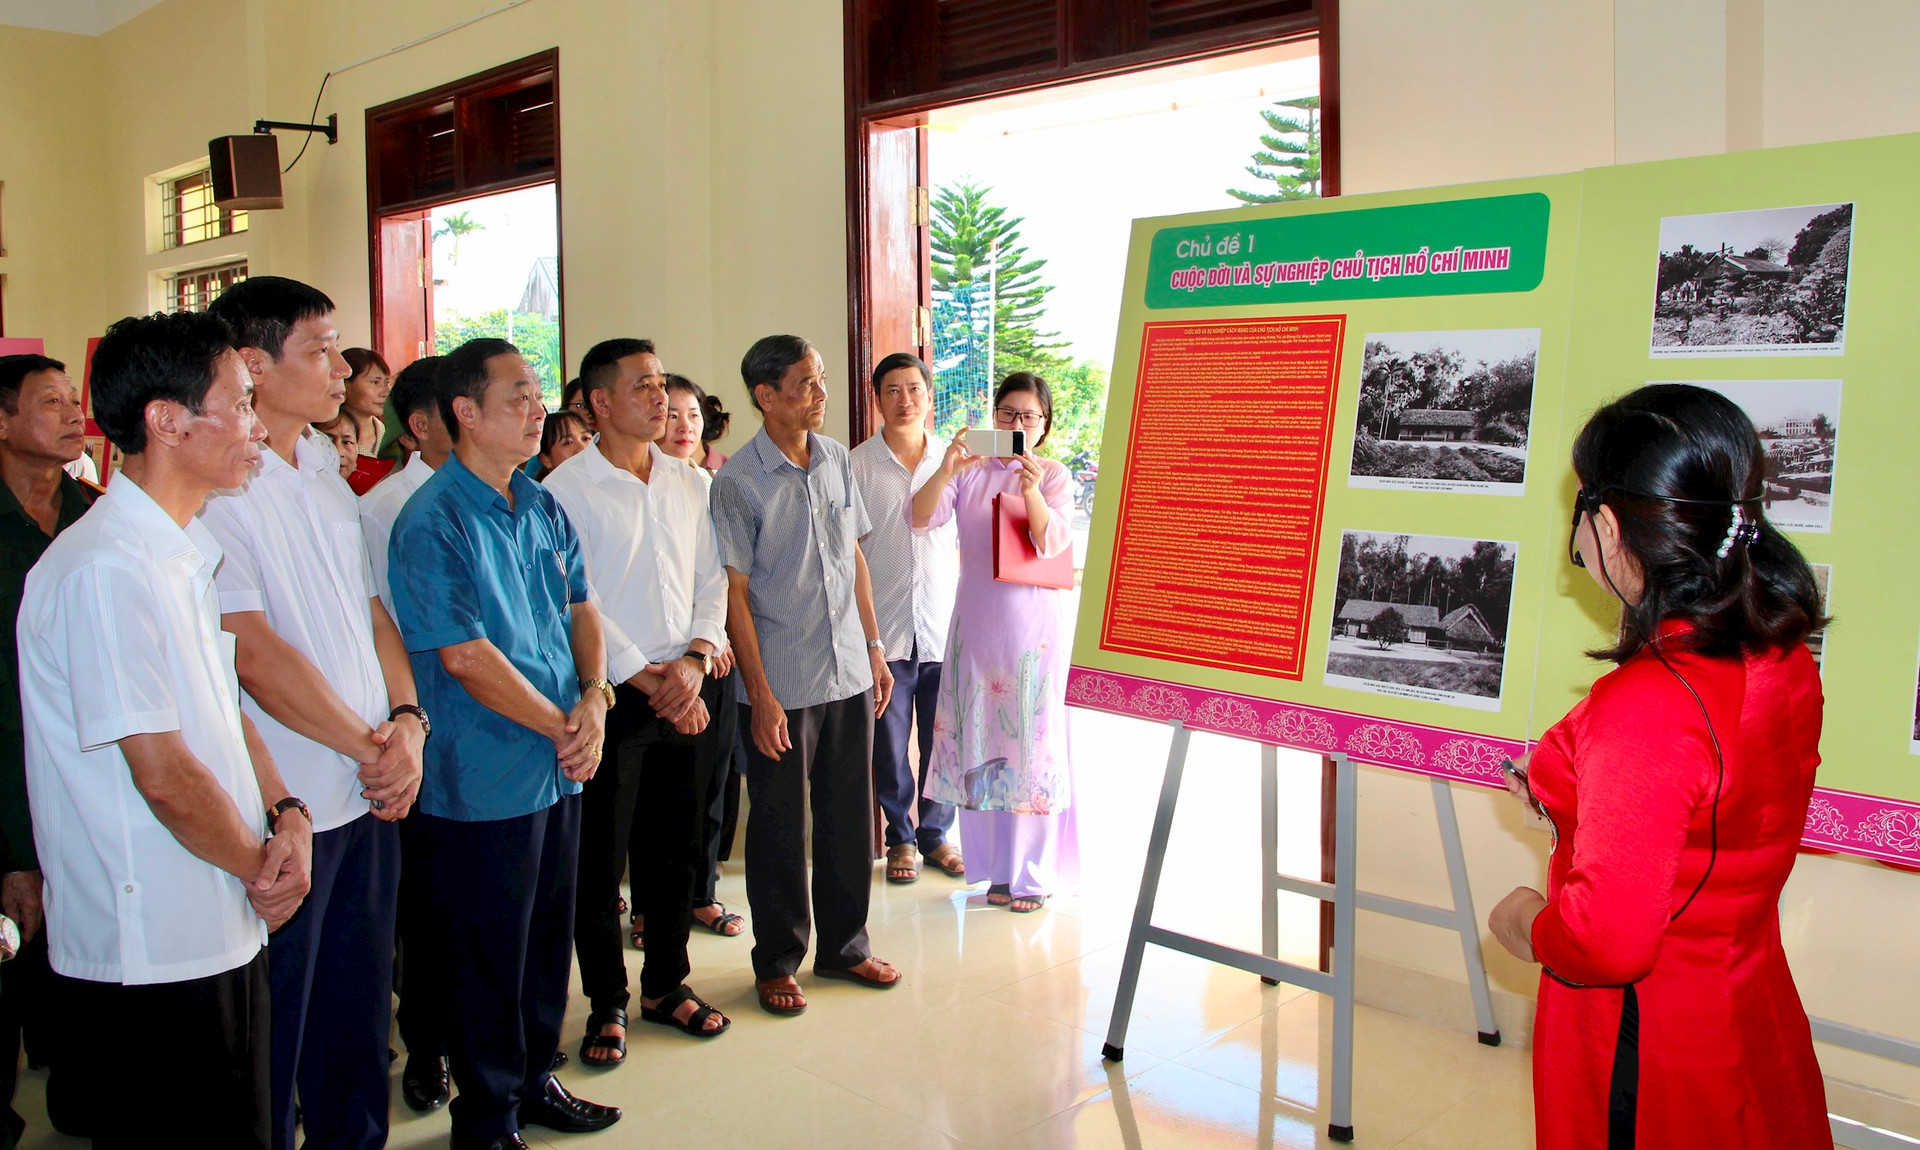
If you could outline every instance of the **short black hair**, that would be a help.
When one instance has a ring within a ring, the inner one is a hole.
[[[148,445],[144,417],[148,405],[157,400],[179,403],[196,415],[201,414],[221,357],[236,347],[233,330],[220,316],[209,313],[178,312],[125,318],[112,325],[97,345],[92,360],[91,388],[94,418],[109,441],[127,455],[141,455]]]
[[[814,348],[806,339],[795,335],[770,335],[757,340],[744,355],[741,364],[742,378],[755,409],[763,411],[754,390],[758,384],[768,384],[778,389],[787,370],[803,359]]]
[[[437,411],[437,370],[444,357],[438,356],[427,356],[417,359],[403,368],[395,379],[388,398],[394,409],[402,434],[411,434],[410,417],[413,413],[423,411]]]
[[[1018,392],[1027,392],[1035,395],[1042,408],[1044,419],[1042,432],[1038,439],[1028,444],[1029,452],[1044,444],[1050,434],[1054,416],[1054,410],[1050,387],[1044,379],[1035,373],[1020,371],[1010,373],[995,390],[993,403],[996,408],[1007,395]]]
[[[442,419],[452,441],[459,442],[460,426],[454,411],[454,400],[459,397],[467,397],[478,406],[483,403],[488,381],[488,365],[493,357],[519,353],[519,349],[507,340],[495,338],[475,338],[464,343],[442,358],[437,371],[435,392]]]
[[[588,350],[581,360],[578,381],[584,393],[584,399],[590,409],[592,405],[591,395],[594,391],[606,388],[613,380],[620,360],[636,354],[657,354],[654,342],[648,339],[622,337],[602,341]]]
[[[1598,409],[1573,443],[1572,463],[1580,484],[1619,520],[1622,544],[1641,569],[1645,586],[1637,603],[1624,606],[1618,643],[1592,655],[1622,663],[1653,640],[1664,620],[1682,620],[1693,627],[1689,647],[1710,658],[1789,649],[1826,623],[1814,574],[1801,552],[1765,518],[1767,456],[1750,419],[1740,407],[1721,393],[1685,383],[1644,386]],[[1726,546],[1741,511],[1758,532],[1750,541]]]
[[[584,386],[582,378],[577,377],[566,382],[563,386],[561,397],[561,407],[564,409],[569,407],[575,394],[582,391]]]
[[[65,364],[44,355],[28,353],[0,356],[0,409],[11,415],[17,413],[19,392],[28,377],[42,371],[66,371]]]
[[[875,365],[871,377],[871,387],[877,394],[885,377],[895,371],[908,368],[916,369],[930,389],[933,385],[929,367],[919,356],[908,352],[895,352],[885,357]]]
[[[228,288],[209,306],[208,311],[227,322],[234,333],[234,346],[259,348],[277,361],[283,353],[285,341],[292,328],[303,320],[332,313],[336,309],[332,300],[319,290],[299,281],[277,276],[257,276],[242,281]]]

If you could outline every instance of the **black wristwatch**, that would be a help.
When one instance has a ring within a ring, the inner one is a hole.
[[[432,729],[430,721],[425,711],[419,705],[402,703],[392,708],[388,718],[390,722],[402,715],[410,715],[416,718],[422,727],[423,733],[423,738],[430,738]]]
[[[680,658],[685,659],[699,660],[703,677],[710,677],[712,673],[713,656],[708,653],[697,652],[689,648]]]
[[[311,828],[313,820],[309,809],[303,801],[293,795],[282,799],[267,811],[267,819],[269,834],[277,833],[277,819],[287,811],[297,809],[307,820]]]

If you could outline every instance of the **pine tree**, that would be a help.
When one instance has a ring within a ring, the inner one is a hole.
[[[1320,97],[1311,96],[1276,102],[1275,108],[1289,108],[1304,113],[1304,117],[1268,108],[1261,109],[1261,114],[1271,132],[1259,136],[1263,148],[1252,155],[1253,163],[1245,168],[1250,175],[1275,185],[1271,191],[1255,192],[1228,188],[1228,194],[1248,205],[1317,198],[1321,195],[1321,158]]]
[[[931,227],[932,285],[937,294],[987,280],[990,266],[994,266],[995,338],[1008,349],[1044,350],[1055,333],[1040,332],[1038,326],[1045,313],[1045,297],[1053,290],[1040,276],[1047,260],[1029,258],[1028,249],[1018,241],[1024,217],[1009,217],[1006,209],[987,202],[992,189],[967,180],[939,187],[933,195]]]

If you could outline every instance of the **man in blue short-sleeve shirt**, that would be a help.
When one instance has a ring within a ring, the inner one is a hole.
[[[400,628],[411,656],[421,700],[440,733],[427,743],[417,831],[433,969],[445,971],[449,1054],[458,1093],[451,1106],[454,1147],[524,1147],[518,1131],[531,1123],[571,1133],[603,1129],[619,1119],[620,1110],[574,1098],[552,1074],[568,990],[581,788],[601,762],[609,689],[599,614],[590,601],[579,540],[552,496],[519,469],[536,450],[545,413],[530,369],[513,345],[493,338],[465,343],[441,361],[436,398],[455,453],[410,499],[395,522],[389,545],[389,574]]]

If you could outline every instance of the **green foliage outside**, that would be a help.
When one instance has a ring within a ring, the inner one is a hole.
[[[1022,218],[991,202],[992,188],[964,179],[934,190],[931,222],[936,434],[949,439],[964,427],[991,427],[990,400],[993,387],[1011,373],[1027,370],[1048,381],[1054,398],[1054,427],[1044,453],[1062,461],[1081,455],[1098,457],[1105,411],[1108,371],[1100,363],[1060,354],[1055,333],[1044,330],[1047,295],[1054,289],[1042,276],[1047,260],[1034,257],[1020,241]],[[989,268],[993,271],[989,306]]]
[[[528,360],[540,385],[543,403],[550,411],[558,408],[564,381],[559,322],[535,314],[498,309],[475,316],[457,315],[436,322],[433,353],[444,355],[467,341],[478,338],[498,338],[513,343]]]
[[[1228,194],[1248,205],[1317,198],[1321,195],[1321,140],[1320,97],[1311,96],[1275,102],[1274,108],[1260,109],[1268,130],[1258,135],[1262,147],[1254,153],[1246,172],[1271,186],[1255,192],[1228,188]],[[1289,112],[1276,112],[1275,108],[1293,109]]]

